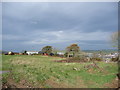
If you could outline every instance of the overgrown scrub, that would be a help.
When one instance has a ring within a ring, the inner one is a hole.
[[[83,56],[81,57],[73,57],[68,59],[71,60],[77,60],[81,62],[87,62],[91,61],[87,58]]]
[[[119,60],[119,57],[115,57],[117,58],[112,58],[111,61],[116,62],[120,61]]]
[[[96,57],[92,57],[94,58],[90,58],[90,61],[103,61],[102,58]]]

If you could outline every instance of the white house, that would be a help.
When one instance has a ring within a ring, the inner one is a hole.
[[[66,53],[62,52],[57,52],[58,55],[64,55]]]
[[[28,55],[37,54],[39,53],[36,51],[28,51],[26,52]]]

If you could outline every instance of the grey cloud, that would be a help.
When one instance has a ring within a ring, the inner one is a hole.
[[[61,47],[69,44],[78,40],[91,41],[96,41],[96,42],[101,40],[104,41],[108,39],[109,35],[113,32],[117,30],[117,3],[3,3],[3,35],[5,35],[3,39],[4,48],[9,48],[6,43],[10,43],[11,44],[11,48],[18,44],[18,43],[22,45],[20,46],[23,48],[27,47],[28,49],[27,44],[30,48],[32,45],[36,45],[36,48],[38,48],[38,45],[45,45],[49,44],[53,45],[54,44],[59,46],[58,43],[62,43]],[[65,33],[60,33],[59,31],[63,31]],[[90,42],[86,44],[90,46]],[[81,44],[84,43],[82,44],[86,43],[82,41]],[[98,35],[102,36],[103,37],[98,37]],[[95,44],[97,48],[97,46],[95,43],[94,46]],[[104,44],[103,47],[105,46]]]

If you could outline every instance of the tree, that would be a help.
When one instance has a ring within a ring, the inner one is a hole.
[[[66,48],[67,53],[72,53],[74,58],[79,51],[80,51],[80,47],[76,44],[73,44],[69,46]]]
[[[118,43],[119,45],[118,41],[120,38],[119,36],[118,38],[118,32],[115,32],[111,34],[111,38],[112,46],[118,48]],[[119,31],[119,33],[120,33],[120,32]]]
[[[120,37],[119,34],[120,36],[120,31],[118,29],[118,31],[111,34],[111,40],[114,48],[115,46],[118,50],[119,52],[120,48],[120,44],[119,39],[120,41]],[[119,54],[118,56],[115,60],[119,62],[117,63],[120,63],[120,59],[118,58],[120,58]]]
[[[21,53],[26,54],[28,52],[26,50],[22,50]]]
[[[52,46],[46,46],[42,48],[42,52],[49,54],[52,53]]]

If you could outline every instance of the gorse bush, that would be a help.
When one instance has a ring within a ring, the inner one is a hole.
[[[117,58],[112,58],[111,61],[118,62],[119,61],[119,57],[115,57]]]
[[[91,60],[87,58],[83,56],[84,57],[73,57],[68,59],[71,60],[80,61],[83,62],[89,62]]]
[[[92,57],[94,58],[90,58],[90,61],[102,61],[102,58],[96,57]]]

